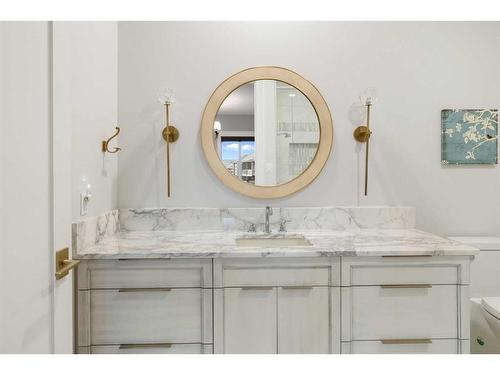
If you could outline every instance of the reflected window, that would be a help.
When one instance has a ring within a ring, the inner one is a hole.
[[[225,167],[230,173],[245,182],[253,184],[255,183],[255,139],[253,136],[243,137],[239,137],[223,136],[221,139],[221,157]]]

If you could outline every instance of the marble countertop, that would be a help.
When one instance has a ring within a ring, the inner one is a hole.
[[[271,234],[213,230],[209,231],[122,231],[103,239],[97,244],[76,252],[73,258],[84,259],[164,258],[180,258],[201,257],[205,258],[228,257],[306,257],[329,256],[395,256],[414,255],[451,256],[469,256],[478,254],[480,250],[457,241],[440,237],[415,229],[361,229],[341,231],[315,231],[305,230]],[[235,240],[244,237],[278,237],[302,235],[311,243],[307,246],[281,247],[247,247],[237,246]]]
[[[465,243],[470,245],[476,247],[482,251],[500,251],[500,237],[490,236],[454,236],[448,238],[450,239]]]

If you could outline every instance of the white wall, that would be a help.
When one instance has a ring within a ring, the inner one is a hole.
[[[117,123],[117,22],[57,22],[60,32],[66,32],[70,41],[65,63],[58,65],[59,75],[63,69],[67,77],[67,89],[69,93],[65,104],[69,110],[68,116],[72,132],[72,213],[73,221],[80,220],[80,192],[82,188],[81,178],[85,177],[91,185],[93,195],[88,206],[88,216],[94,216],[117,207],[117,176],[118,154],[102,154],[100,142],[114,134]],[[116,137],[110,146],[111,150],[117,144]]]
[[[440,110],[446,108],[500,107],[499,47],[500,27],[498,23],[389,23],[385,22],[253,23],[120,22],[118,55],[119,107],[119,122],[123,129],[121,144],[124,149],[119,160],[119,207],[204,206],[262,206],[269,204],[281,206],[372,205],[412,205],[417,207],[418,227],[440,234],[491,234],[500,231],[500,173],[498,167],[441,167],[440,162]],[[325,97],[333,116],[335,128],[333,152],[323,172],[311,186],[290,197],[273,201],[259,201],[239,195],[221,184],[208,167],[200,146],[199,124],[206,101],[220,82],[230,75],[245,68],[258,65],[274,65],[288,67],[313,82]],[[348,109],[366,87],[377,87],[380,97],[373,109],[373,136],[371,144],[369,196],[362,196],[363,154],[352,138],[353,125],[348,120]],[[177,100],[172,109],[172,117],[181,134],[179,141],[172,147],[172,197],[167,200],[165,190],[163,142],[160,137],[163,121],[163,109],[156,98],[164,86],[173,87]]]
[[[47,22],[0,22],[0,339],[0,353],[36,353],[67,352],[71,350],[71,319],[66,319],[67,327],[62,320],[63,312],[71,311],[71,302],[67,296],[63,298],[61,286],[65,282],[71,290],[71,278],[66,279],[54,284],[54,250],[69,245],[71,238],[69,220],[71,208],[69,202],[70,193],[61,179],[66,176],[61,169],[73,170],[73,219],[78,218],[78,178],[84,174],[93,186],[94,196],[89,207],[89,214],[94,215],[117,207],[117,155],[103,161],[99,142],[113,133],[117,115],[117,23],[113,22],[56,23],[57,43],[52,44],[51,25]],[[55,77],[53,91],[55,100],[52,104],[51,81]],[[52,166],[53,153],[57,159]],[[51,200],[53,192],[55,201]],[[56,183],[52,186],[53,177]]]
[[[48,353],[52,350],[51,321],[51,271],[52,258],[50,215],[50,172],[49,69],[49,28],[47,22],[0,22],[0,29],[0,314],[0,353]]]
[[[240,115],[226,114],[224,115],[220,115],[215,119],[221,122],[222,130],[223,132],[230,131],[234,131],[241,132],[239,131],[254,132],[254,115]]]

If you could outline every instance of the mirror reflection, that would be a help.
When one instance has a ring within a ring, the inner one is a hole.
[[[314,158],[318,147],[320,136],[318,117],[313,106],[304,94],[291,85],[276,80],[258,80],[241,86],[228,95],[220,107],[214,122],[214,134],[215,144],[219,157],[227,170],[235,177],[247,183],[262,186],[276,186],[287,182],[298,176],[307,168]]]

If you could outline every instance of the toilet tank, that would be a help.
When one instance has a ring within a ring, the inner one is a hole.
[[[470,267],[470,280],[471,284],[469,289],[470,297],[476,297],[478,298],[492,296],[500,296],[500,237],[468,236],[454,236],[448,238],[462,242],[480,249],[480,254],[476,256]]]

